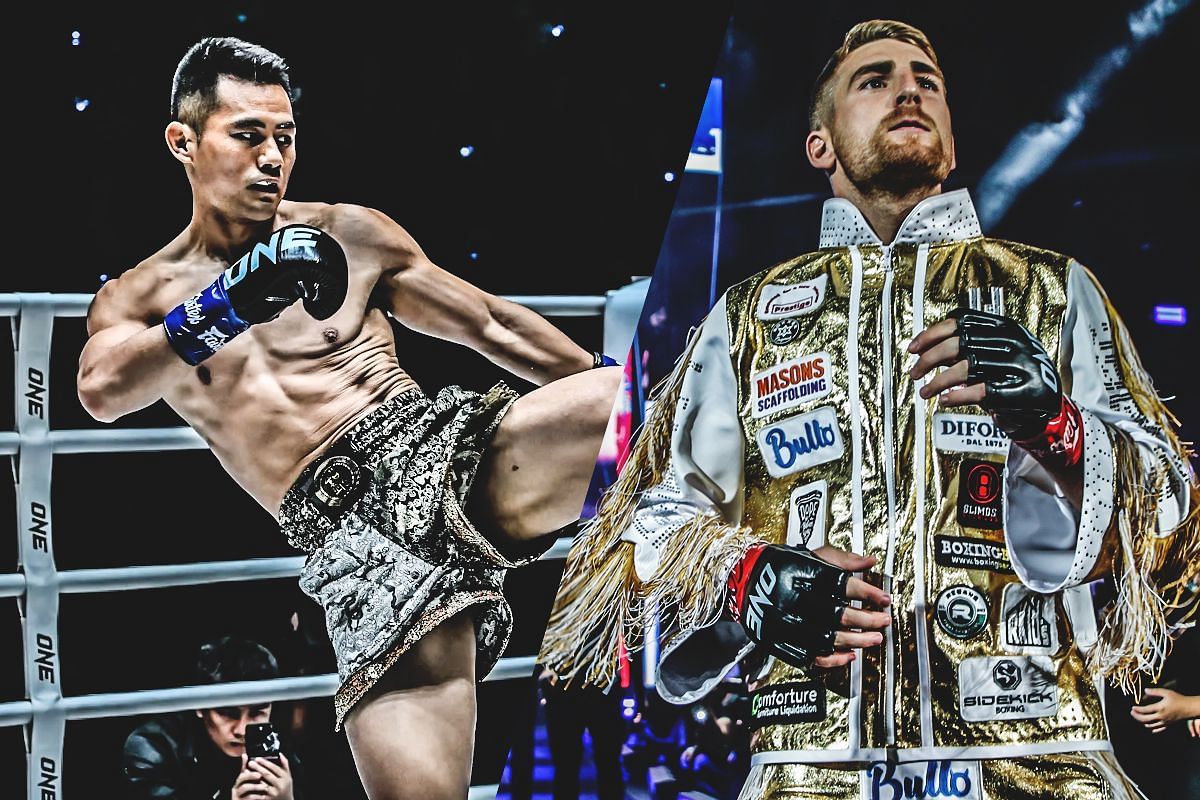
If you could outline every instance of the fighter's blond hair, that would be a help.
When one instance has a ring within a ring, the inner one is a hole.
[[[920,30],[903,22],[877,19],[858,23],[847,32],[841,45],[830,57],[814,84],[809,112],[810,130],[816,130],[826,125],[832,117],[834,98],[834,89],[832,79],[837,69],[853,51],[871,42],[887,39],[892,39],[916,46],[929,57],[933,66],[938,66],[937,56],[927,36]]]

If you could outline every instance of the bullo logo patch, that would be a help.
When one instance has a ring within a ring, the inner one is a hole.
[[[756,441],[761,455],[770,475],[779,478],[819,464],[839,459],[844,455],[844,445],[836,412],[832,406],[824,406],[813,411],[788,418],[762,428],[756,433]]]
[[[923,800],[927,798],[955,798],[959,800],[983,800],[979,761],[957,761],[943,760],[893,763],[877,762],[867,770],[867,799],[872,800]]]
[[[751,382],[752,396],[752,417],[757,418],[796,407],[808,401],[818,399],[828,394],[832,387],[832,368],[829,355],[823,352],[786,361],[754,375]]]
[[[768,321],[808,314],[818,309],[824,303],[828,276],[823,274],[813,280],[795,284],[767,284],[761,289],[756,310],[757,319]]]
[[[1002,511],[1003,484],[1002,465],[988,461],[973,459],[964,459],[960,467],[957,518],[960,526],[996,530],[1003,528]]]
[[[777,684],[751,693],[751,728],[756,729],[768,725],[814,722],[824,720],[826,716],[826,706],[825,687],[817,680]]]

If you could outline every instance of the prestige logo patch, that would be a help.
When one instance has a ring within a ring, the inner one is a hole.
[[[971,414],[941,412],[933,414],[933,439],[935,448],[939,451],[981,453],[1006,454],[1009,448],[1010,439],[994,422],[990,416]]]
[[[812,550],[825,545],[826,527],[826,519],[828,511],[827,496],[827,482],[823,479],[796,488],[791,494],[789,501],[789,518],[787,532],[787,544],[793,546],[804,546]]]
[[[1055,667],[1052,660],[1045,656],[994,657],[984,656],[964,659],[959,666],[959,710],[963,719],[971,722],[1006,719],[1023,719],[1057,715],[1059,702]]]
[[[754,375],[751,380],[752,398],[752,417],[757,418],[776,412],[793,408],[807,401],[818,399],[828,394],[832,387],[832,368],[829,355],[824,352],[789,360]]]
[[[822,305],[826,295],[827,275],[823,274],[813,280],[797,284],[767,284],[760,291],[756,312],[757,319],[768,321],[812,313]]]
[[[956,568],[976,570],[986,570],[1006,574],[1014,574],[1007,552],[1006,546],[1002,543],[978,538],[935,535],[935,560],[938,565]]]
[[[1058,650],[1058,635],[1054,595],[1036,593],[1019,583],[1013,583],[1005,587],[1002,604],[1002,644],[1005,649],[1013,652],[1052,654]]]
[[[936,602],[936,618],[940,627],[949,635],[959,639],[971,638],[983,631],[988,622],[988,607],[985,596],[973,587],[965,585],[956,585],[944,589],[938,596]]]
[[[928,798],[958,798],[962,800],[982,800],[979,761],[942,761],[892,763],[878,762],[867,770],[868,797],[872,800],[914,800]]]
[[[824,406],[811,412],[791,417],[760,429],[756,435],[756,442],[771,477],[782,477],[816,465],[841,458],[844,453],[844,443],[841,435],[836,412],[832,406]]]
[[[824,720],[826,716],[826,707],[825,688],[819,681],[809,681],[782,683],[751,692],[751,728],[756,729],[768,725],[806,723]]]
[[[1001,465],[988,461],[973,459],[964,459],[960,467],[957,518],[961,526],[997,530],[1003,528],[1002,509],[1003,478]]]

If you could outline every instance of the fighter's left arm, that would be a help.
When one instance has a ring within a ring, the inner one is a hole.
[[[595,354],[586,351],[535,311],[488,293],[434,264],[409,233],[382,212],[363,207],[339,205],[338,237],[349,250],[359,247],[371,248],[384,267],[376,288],[376,298],[399,322],[412,330],[470,347],[513,374],[536,385],[588,369],[595,365]]]

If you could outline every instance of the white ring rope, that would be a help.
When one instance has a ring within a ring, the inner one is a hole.
[[[0,703],[0,727],[30,725],[25,737],[28,745],[27,797],[42,798],[49,787],[60,798],[65,720],[114,717],[327,696],[337,691],[338,675],[330,674],[211,685],[63,697],[58,642],[58,607],[60,594],[145,589],[229,581],[262,580],[299,576],[304,556],[59,571],[54,564],[50,489],[53,455],[207,449],[205,441],[188,427],[139,429],[49,430],[50,341],[55,317],[85,317],[94,294],[9,293],[0,295],[0,317],[12,317],[15,369],[16,431],[0,431],[0,455],[13,456],[19,535],[19,573],[0,574],[0,597],[17,597],[21,615],[27,700]],[[604,316],[607,328],[609,304],[606,296],[508,296],[504,298],[548,316]],[[531,677],[536,656],[502,658],[485,680],[506,680]],[[560,539],[541,559],[564,559],[571,542]],[[472,787],[472,797],[493,796],[495,787]]]

